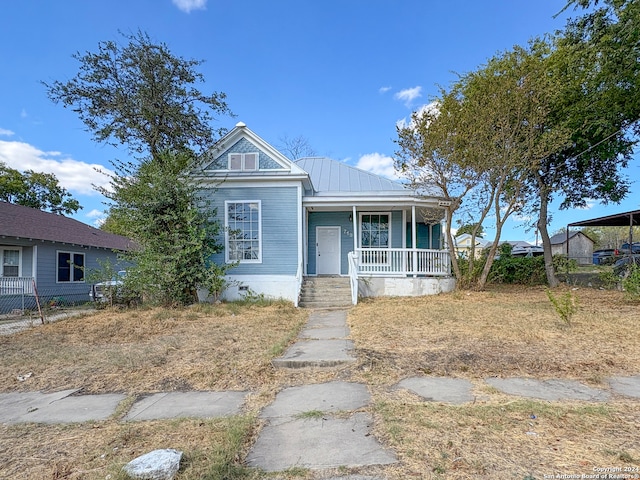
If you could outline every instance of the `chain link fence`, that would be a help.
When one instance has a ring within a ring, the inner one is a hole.
[[[46,317],[66,310],[92,306],[91,299],[89,295],[90,284],[79,284],[59,285],[55,287],[43,289],[36,288],[32,281],[25,281],[11,284],[4,282],[0,287],[0,322],[24,318],[37,318]]]

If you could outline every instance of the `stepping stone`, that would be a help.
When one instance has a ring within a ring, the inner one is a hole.
[[[609,379],[609,383],[614,392],[622,395],[631,397],[640,398],[640,375],[636,376],[622,377],[613,377]]]
[[[144,420],[191,417],[196,418],[214,418],[234,415],[238,413],[248,393],[231,391],[225,392],[174,392],[153,394],[138,401],[131,408],[124,420]]]
[[[336,381],[332,382],[287,388],[278,393],[273,403],[262,410],[260,418],[294,417],[305,412],[316,411],[327,412],[350,411],[365,407],[370,401],[371,397],[366,386],[362,384]]]
[[[120,394],[70,396],[80,389],[71,389],[47,394],[39,392],[20,392],[0,394],[0,422],[11,424],[28,422],[41,423],[73,423],[107,419],[113,414],[118,405],[127,396]]]
[[[611,397],[608,392],[588,387],[576,381],[555,379],[547,380],[540,380],[528,378],[519,378],[488,378],[484,381],[490,385],[507,394],[552,401],[567,400],[591,401],[596,402],[606,401]]]
[[[441,402],[455,404],[461,404],[474,401],[474,397],[471,392],[473,385],[468,380],[451,378],[435,377],[413,377],[405,379],[398,383],[397,387],[407,389],[429,401]]]
[[[316,419],[293,419],[287,422],[265,426],[247,457],[247,465],[271,472],[281,471],[294,467],[300,467],[316,470],[343,467],[358,467],[370,465],[385,465],[397,462],[394,454],[383,448],[371,434],[372,417],[366,413],[357,413],[345,419],[330,418]]]
[[[331,367],[357,361],[352,354],[354,348],[352,340],[336,339],[326,339],[324,340],[301,340],[289,347],[283,356],[273,360],[272,363],[275,367],[286,368],[325,367]]]

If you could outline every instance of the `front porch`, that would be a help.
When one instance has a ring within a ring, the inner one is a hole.
[[[387,276],[398,277],[415,276],[451,276],[449,250],[410,248],[357,248],[355,252],[356,262],[356,271],[358,276]]]

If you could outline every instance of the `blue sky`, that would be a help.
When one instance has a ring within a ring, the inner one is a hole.
[[[68,80],[78,72],[79,63],[71,57],[73,53],[96,52],[99,41],[123,39],[117,32],[134,33],[139,29],[148,33],[154,42],[165,42],[175,55],[206,61],[200,68],[207,82],[202,91],[223,91],[236,118],[221,117],[214,126],[232,128],[239,120],[276,147],[283,137],[305,137],[318,155],[328,156],[376,173],[392,176],[397,122],[409,118],[411,112],[427,104],[438,91],[438,85],[448,86],[457,74],[474,70],[496,53],[527,42],[532,37],[563,28],[567,16],[577,15],[572,9],[555,18],[565,5],[565,0],[446,0],[271,0],[220,1],[216,0],[39,0],[26,0],[2,4],[3,27],[0,31],[0,160],[14,168],[53,172],[84,207],[74,217],[92,225],[106,208],[92,186],[106,181],[94,168],[108,168],[111,158],[127,159],[127,150],[94,143],[75,113],[49,101],[41,81]],[[553,211],[552,232],[573,221],[640,208],[639,186],[634,183],[631,195],[620,205],[591,205],[588,209],[565,212]],[[502,236],[504,240],[534,240],[534,232],[526,232],[518,218],[511,220]],[[626,174],[637,179],[640,161],[635,160]]]

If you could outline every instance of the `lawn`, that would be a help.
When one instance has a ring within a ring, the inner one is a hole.
[[[0,426],[0,478],[91,479],[120,478],[121,465],[153,448],[172,447],[186,452],[178,480],[210,478],[245,479],[269,478],[242,466],[242,461],[261,425],[256,415],[284,386],[338,380],[368,383],[373,400],[369,410],[376,420],[374,434],[398,455],[401,463],[374,471],[391,479],[432,478],[542,479],[546,475],[593,474],[593,469],[610,466],[635,468],[640,465],[640,401],[617,397],[605,404],[577,402],[545,402],[507,396],[488,386],[482,380],[493,375],[575,379],[594,387],[604,387],[609,376],[640,374],[640,305],[627,301],[620,292],[584,288],[560,290],[577,300],[578,309],[568,324],[562,321],[542,288],[503,288],[484,292],[459,292],[431,297],[366,300],[350,310],[348,320],[358,356],[357,364],[328,370],[278,371],[270,363],[296,336],[309,313],[286,304],[197,306],[179,310],[143,309],[127,311],[106,310],[90,316],[71,318],[0,338],[0,391],[82,389],[84,393],[123,392],[129,397],[120,411],[107,421],[75,425],[26,425]],[[148,392],[184,390],[240,390],[252,392],[242,416],[219,420],[179,420],[124,423],[120,420],[129,403]],[[460,406],[428,402],[394,387],[400,379],[418,375],[450,376],[469,379],[474,385],[475,402]],[[314,473],[300,468],[287,473],[286,478],[312,479]],[[33,373],[25,382],[19,382],[16,376]],[[351,473],[372,474],[366,468]]]

